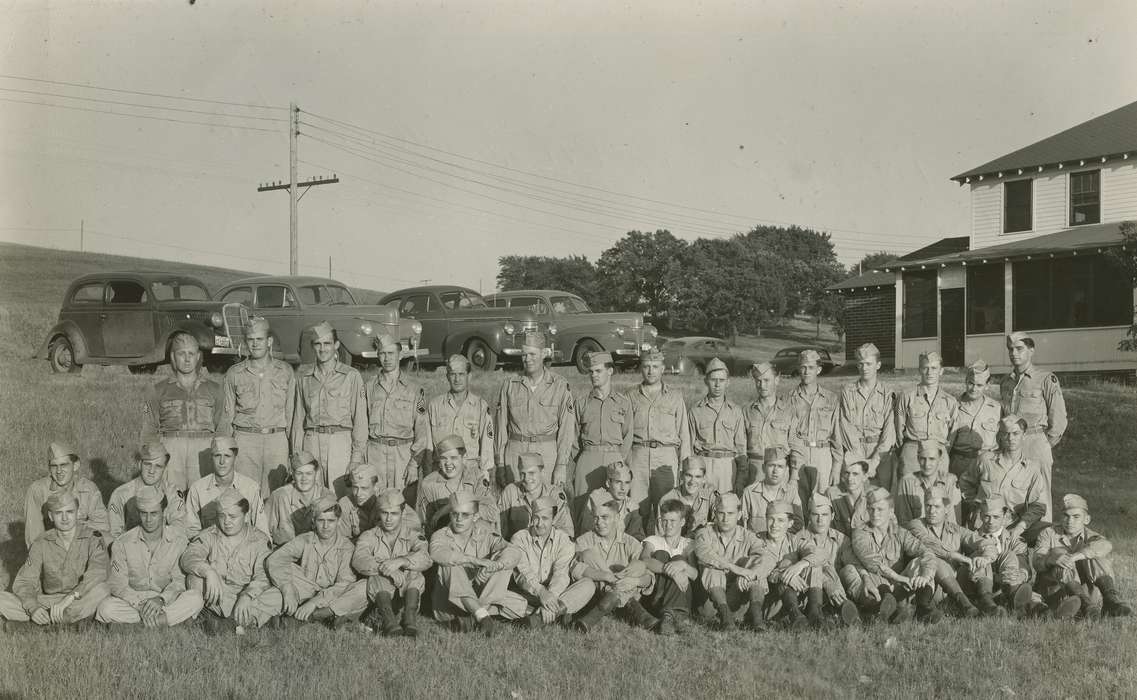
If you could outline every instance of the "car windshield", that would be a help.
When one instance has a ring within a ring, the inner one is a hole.
[[[196,283],[177,280],[164,280],[151,283],[152,296],[159,301],[178,300],[205,301],[209,300],[209,294],[205,288]]]
[[[568,296],[560,296],[549,299],[556,314],[568,314],[591,313],[591,311],[587,304],[580,298]]]
[[[685,347],[685,342],[680,340],[672,340],[667,342],[663,345],[662,350],[679,350]]]
[[[355,305],[356,301],[348,289],[338,285],[310,285],[297,288],[300,302],[305,305],[323,306],[342,305]]]
[[[484,299],[479,295],[475,293],[458,290],[448,292],[440,293],[439,297],[444,308],[451,310],[473,308],[487,308],[488,306]]]

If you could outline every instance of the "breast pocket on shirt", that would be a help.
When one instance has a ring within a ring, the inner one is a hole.
[[[161,400],[159,408],[159,416],[161,423],[165,426],[180,426],[182,420],[183,410],[183,401],[174,399],[172,400]]]
[[[260,404],[260,399],[259,382],[251,381],[241,381],[235,385],[235,393],[237,402],[238,412],[252,412]]]
[[[468,420],[464,422],[465,431],[471,440],[476,442],[478,438],[478,433],[479,425],[478,421]],[[470,448],[468,445],[467,447],[468,451]]]
[[[404,397],[395,397],[389,404],[388,409],[384,415],[385,431],[389,430],[396,431],[406,431],[410,430],[413,424],[414,403],[411,399]]]
[[[275,412],[283,413],[285,409],[289,390],[289,381],[287,377],[278,376],[271,379],[271,386],[272,396],[268,397]]]

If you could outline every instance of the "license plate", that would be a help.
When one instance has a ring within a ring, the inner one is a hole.
[[[214,342],[215,347],[230,348],[232,347],[231,339],[227,336],[219,336],[215,335]]]

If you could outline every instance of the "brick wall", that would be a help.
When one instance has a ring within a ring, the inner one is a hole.
[[[881,350],[882,361],[885,366],[893,366],[895,355],[895,290],[892,286],[845,294],[846,324],[845,346],[847,362],[853,362],[855,350],[862,344],[871,342]]]

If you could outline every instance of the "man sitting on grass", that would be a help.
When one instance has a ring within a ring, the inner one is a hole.
[[[774,576],[786,614],[792,627],[799,628],[809,625],[816,629],[826,625],[825,605],[839,609],[844,622],[851,625],[858,621],[858,613],[855,606],[849,601],[837,572],[838,555],[847,545],[847,537],[831,527],[833,516],[832,502],[820,494],[812,496],[807,528],[793,537],[790,551],[782,560]],[[803,593],[806,600],[804,615],[799,607]]]
[[[1008,504],[1000,497],[993,495],[980,503],[978,513],[982,523],[977,536],[964,541],[964,551],[972,557],[971,576],[977,588],[979,599],[978,608],[987,616],[1005,615],[1005,610],[994,603],[994,592],[996,584],[1017,615],[1021,616],[1028,612],[1032,597],[1030,588],[1026,546],[1017,533],[1008,529],[1008,524],[1016,517]],[[1068,602],[1066,607],[1060,607],[1057,613],[1065,618],[1077,613],[1077,605],[1071,610]]]
[[[681,501],[672,499],[661,501],[655,529],[659,533],[648,537],[643,542],[641,557],[647,569],[655,575],[655,588],[643,601],[646,609],[661,620],[657,631],[662,635],[686,632],[689,628],[689,618],[692,605],[694,588],[698,575],[694,553],[694,542],[682,533],[690,519],[688,506]]]
[[[322,485],[320,466],[314,456],[302,450],[291,456],[290,462],[291,481],[275,489],[268,498],[266,506],[269,533],[275,546],[280,547],[300,534],[310,531],[313,525],[309,510],[310,505],[318,501],[325,495],[334,492]]]
[[[533,504],[542,499],[548,499],[561,505],[557,507],[554,526],[565,533],[571,539],[574,534],[573,525],[568,506],[568,498],[560,485],[550,483],[544,475],[545,465],[541,453],[522,453],[519,457],[518,473],[519,479],[506,485],[500,493],[497,504],[500,515],[502,537],[510,541],[515,533],[525,530],[531,522]]]
[[[567,620],[587,604],[595,592],[595,585],[588,578],[571,583],[571,571],[575,556],[575,548],[571,537],[555,524],[568,509],[567,500],[542,497],[531,502],[528,507],[531,514],[528,528],[515,532],[510,543],[520,554],[514,578],[515,587],[527,602],[525,624],[531,628],[537,628],[560,620]],[[521,472],[522,480],[526,478],[523,463]],[[505,489],[511,489],[516,484],[508,484]]]
[[[979,610],[974,606],[961,585],[961,581],[971,582],[981,588],[981,579],[975,579],[975,560],[963,553],[964,542],[972,543],[976,539],[976,534],[948,519],[947,514],[953,506],[951,496],[940,487],[936,486],[926,490],[923,494],[923,517],[908,524],[907,528],[935,559],[935,583],[956,605],[961,616],[971,618],[979,615]]]
[[[681,467],[678,486],[665,494],[660,500],[661,504],[669,500],[676,500],[687,506],[688,520],[683,526],[682,535],[691,538],[698,529],[709,523],[711,508],[718,492],[705,479],[705,470],[702,460],[690,460]],[[648,522],[649,529],[656,535],[653,525],[658,524],[659,514],[654,523]]]
[[[786,503],[791,506],[789,532],[796,532],[802,528],[802,505],[796,482],[790,482],[787,464],[787,451],[780,447],[770,447],[765,450],[761,471],[763,477],[745,489],[740,495],[744,523],[753,532],[761,534],[767,531],[766,518],[769,507],[775,503]]]
[[[630,467],[624,462],[618,461],[606,466],[606,482],[603,488],[594,489],[589,495],[588,501],[582,509],[580,516],[580,526],[577,532],[586,533],[594,530],[595,512],[592,507],[594,503],[602,503],[611,500],[616,501],[618,510],[617,529],[641,540],[645,535],[645,525],[641,507],[631,497],[633,475]]]
[[[46,507],[46,500],[56,492],[69,491],[75,494],[78,504],[76,515],[77,525],[86,525],[102,534],[105,545],[111,542],[108,513],[103,503],[101,493],[95,483],[79,474],[80,462],[77,452],[69,446],[59,443],[51,443],[48,452],[48,475],[35,481],[29,486],[25,500],[25,543],[28,550],[51,523]]]
[[[700,570],[700,581],[719,618],[721,628],[726,631],[736,629],[735,612],[748,605],[747,616],[749,625],[757,631],[765,629],[762,607],[767,590],[765,579],[769,572],[762,564],[762,556],[766,547],[755,533],[740,525],[740,503],[736,494],[719,494],[713,510],[713,524],[703,528],[695,535],[695,554]]]

